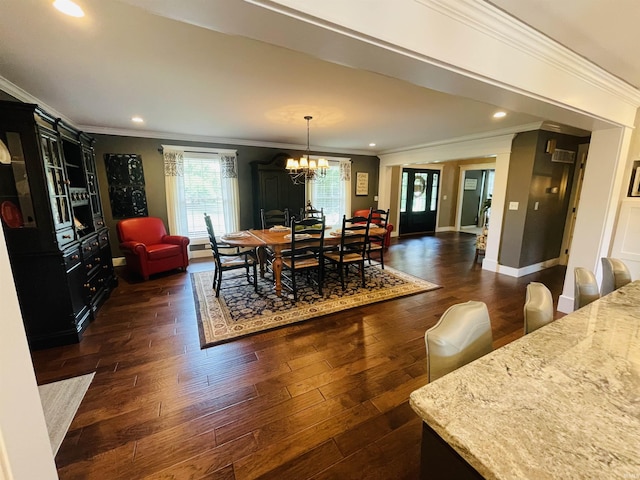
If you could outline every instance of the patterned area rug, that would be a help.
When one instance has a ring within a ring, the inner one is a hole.
[[[387,267],[383,270],[375,265],[366,268],[367,289],[362,287],[358,273],[350,273],[347,278],[344,293],[340,284],[339,278],[334,272],[325,277],[322,297],[318,294],[317,287],[302,277],[298,283],[298,302],[294,303],[292,294],[283,288],[283,297],[276,296],[272,285],[267,277],[258,280],[258,294],[253,290],[253,286],[247,282],[243,270],[239,277],[227,272],[223,280],[220,297],[216,298],[212,289],[213,271],[191,273],[192,283],[202,349],[240,337],[348,309],[404,296],[411,295],[440,288],[435,284]]]

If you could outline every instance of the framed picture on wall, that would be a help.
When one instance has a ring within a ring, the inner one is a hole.
[[[368,172],[356,172],[356,189],[355,196],[364,196],[368,195]]]

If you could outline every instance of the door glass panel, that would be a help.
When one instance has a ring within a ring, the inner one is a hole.
[[[409,172],[403,172],[402,174],[401,193],[401,202],[400,211],[404,213],[405,211],[406,213],[407,195],[408,173]]]
[[[427,186],[428,174],[424,173],[416,172],[414,180],[413,189],[413,197],[412,212],[423,212],[426,210],[427,190]]]
[[[438,194],[438,188],[439,178],[438,173],[434,173],[432,177],[432,186],[431,193],[430,206],[429,210],[432,211],[436,211]]]

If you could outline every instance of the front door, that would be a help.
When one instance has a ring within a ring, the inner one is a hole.
[[[403,169],[402,177],[401,192],[400,225],[399,234],[430,232],[435,232],[440,170],[414,169]]]

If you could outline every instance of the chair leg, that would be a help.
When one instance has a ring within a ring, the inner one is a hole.
[[[256,262],[254,262],[253,265],[253,280],[254,290],[257,294],[258,291],[257,282],[257,269]]]
[[[222,273],[222,269],[218,269],[217,276],[216,274],[217,279],[214,280],[214,284],[216,285],[215,290],[215,296],[219,298],[220,287],[221,289]]]
[[[296,278],[296,274],[295,270],[291,270],[292,285],[294,298],[294,302],[297,302],[297,291]]]

